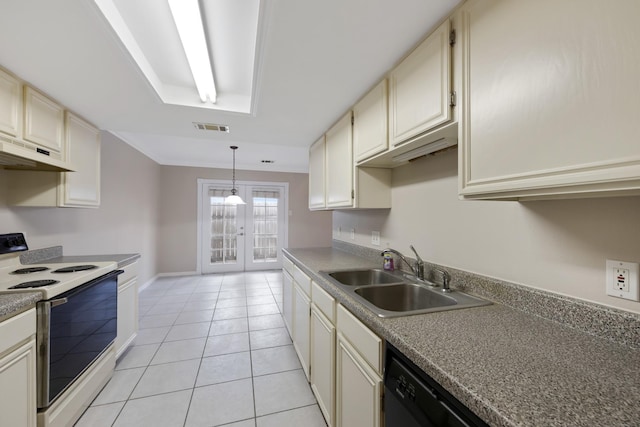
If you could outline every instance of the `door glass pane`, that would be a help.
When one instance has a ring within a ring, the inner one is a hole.
[[[209,194],[211,225],[211,236],[210,247],[211,251],[210,262],[213,264],[221,264],[235,263],[237,260],[237,206],[224,204],[224,198],[232,193],[229,189],[219,189],[209,188]]]
[[[253,262],[277,262],[278,234],[278,204],[280,200],[280,192],[271,190],[256,190],[252,190],[253,212]]]

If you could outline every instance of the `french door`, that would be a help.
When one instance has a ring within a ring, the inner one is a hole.
[[[231,192],[231,182],[199,180],[200,190],[200,213],[199,217],[200,251],[200,270],[203,274],[210,273],[233,272],[268,269],[278,269],[282,267],[281,250],[286,244],[287,212],[287,199],[288,187],[287,183],[236,183],[237,194],[245,201],[247,205],[225,205],[224,200]]]

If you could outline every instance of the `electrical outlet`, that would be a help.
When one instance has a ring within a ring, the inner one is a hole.
[[[355,240],[355,230],[356,229],[352,228],[350,230],[350,236],[351,240]]]
[[[635,263],[613,260],[606,260],[606,294],[612,296],[637,301],[639,301],[639,289],[638,280],[639,264]]]
[[[380,232],[376,231],[372,231],[371,241],[372,245],[379,246],[380,246]]]

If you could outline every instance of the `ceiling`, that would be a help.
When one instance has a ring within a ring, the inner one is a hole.
[[[111,132],[160,164],[228,168],[231,164],[230,144],[239,146],[236,158],[238,169],[296,172],[307,172],[308,147],[455,7],[460,0],[261,0],[253,67],[236,65],[238,70],[226,75],[215,69],[220,106],[235,96],[235,82],[252,74],[250,89],[251,100],[245,112],[219,110],[195,104],[164,103],[93,0],[2,0],[0,7],[0,65],[12,72],[104,130]],[[167,17],[166,6],[150,9],[163,0],[117,0],[117,4],[148,12],[144,21],[154,32],[132,29],[156,63],[164,57],[166,61],[159,74],[170,75],[173,83],[191,82],[184,54],[173,53],[177,45],[175,25]],[[193,121],[229,125],[229,133],[196,130]],[[246,38],[232,37],[229,42],[235,48],[246,42]],[[200,0],[208,5],[218,0]],[[258,0],[234,0],[238,3]]]

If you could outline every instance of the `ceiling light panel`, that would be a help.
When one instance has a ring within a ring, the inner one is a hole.
[[[264,34],[259,29],[263,19],[260,0],[204,0],[200,2],[206,38],[213,68],[217,92],[217,104],[203,103],[194,85],[194,80],[167,0],[93,0],[98,8],[157,95],[162,103],[240,113],[251,114],[252,102],[256,89],[253,84],[257,79],[255,74],[260,67],[256,59],[261,57],[256,50],[261,44],[257,43],[258,34]]]

